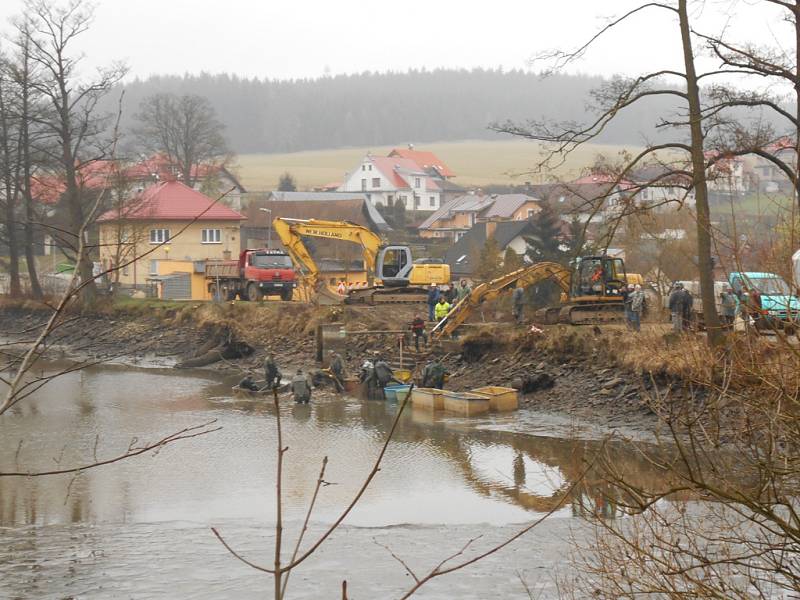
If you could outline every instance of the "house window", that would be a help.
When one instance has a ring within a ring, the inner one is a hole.
[[[202,229],[202,244],[216,244],[221,243],[221,229]]]
[[[368,165],[368,170],[371,171],[372,171],[372,164]]]
[[[527,215],[528,219],[530,219],[534,216],[535,212],[533,209],[528,209],[527,211]]]
[[[435,196],[429,196],[429,206],[431,207],[435,207],[435,200],[436,200]]]
[[[380,178],[372,178],[372,187],[375,188],[380,188],[381,182]]]
[[[366,169],[366,165],[364,164],[362,164],[361,169],[363,171],[367,170]]]
[[[158,244],[165,243],[169,241],[170,237],[169,229],[150,229],[150,244]]]
[[[420,198],[418,195],[414,195],[413,200],[414,198],[414,209],[418,209],[420,206]]]
[[[387,197],[388,205],[392,207],[394,199],[393,195],[389,194]]]
[[[149,263],[150,263],[150,267],[149,271],[150,275],[157,275],[158,273],[158,260],[150,260]]]
[[[129,274],[129,264],[126,260],[123,264],[122,269],[122,275],[124,276],[128,276]]]
[[[361,181],[361,190],[364,191],[367,189],[367,180],[366,178],[362,178]]]
[[[419,177],[416,177],[415,180],[415,187],[418,188],[420,187],[421,183],[421,181]]]

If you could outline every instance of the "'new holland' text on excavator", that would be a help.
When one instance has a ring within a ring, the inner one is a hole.
[[[357,224],[343,221],[329,221],[313,219],[292,219],[279,217],[273,220],[272,226],[298,269],[302,274],[306,287],[318,295],[329,300],[357,303],[425,302],[427,295],[426,285],[450,283],[450,266],[442,263],[414,264],[410,248],[404,245],[388,245],[376,234],[367,228]],[[356,243],[361,247],[370,287],[351,290],[343,299],[329,291],[320,277],[319,268],[303,241],[302,237],[315,237]]]
[[[623,259],[604,256],[589,256],[576,259],[571,270],[559,264],[551,262],[540,262],[476,286],[470,294],[453,307],[446,317],[432,329],[434,339],[453,333],[482,304],[512,291],[517,287],[527,287],[551,278],[562,290],[562,305],[537,311],[537,319],[548,324],[562,323],[583,324],[619,321],[623,319],[623,305],[620,290],[627,283]]]

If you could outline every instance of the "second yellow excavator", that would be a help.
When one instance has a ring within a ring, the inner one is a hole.
[[[471,314],[484,303],[512,291],[517,287],[527,287],[548,279],[554,280],[562,290],[561,305],[537,311],[537,319],[540,323],[549,324],[559,323],[584,324],[621,321],[623,317],[623,301],[620,292],[627,281],[623,259],[606,256],[586,256],[574,260],[570,269],[553,262],[540,262],[478,285],[463,299],[452,308],[445,318],[433,328],[432,335],[434,339],[451,334],[468,319]]]
[[[306,287],[329,300],[368,304],[400,302],[425,302],[427,295],[426,286],[450,283],[450,269],[448,264],[434,262],[414,263],[410,248],[405,245],[389,245],[379,236],[366,227],[346,221],[330,221],[314,219],[294,219],[278,217],[273,220],[272,226],[304,280]],[[319,268],[304,242],[302,237],[312,237],[349,242],[360,245],[369,283],[369,287],[351,290],[342,299],[329,291],[321,280]]]

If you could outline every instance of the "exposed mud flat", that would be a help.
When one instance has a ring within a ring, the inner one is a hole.
[[[420,308],[407,306],[310,308],[302,305],[288,307],[268,304],[209,308],[202,305],[135,314],[119,313],[69,316],[48,342],[49,358],[65,358],[155,368],[171,368],[192,357],[224,326],[255,349],[251,356],[237,360],[220,360],[202,368],[236,376],[248,371],[259,374],[265,355],[274,353],[285,374],[296,368],[316,368],[314,330],[318,322],[344,321],[348,328],[402,332]],[[533,412],[552,425],[556,435],[562,435],[566,425],[588,437],[600,437],[612,429],[636,438],[647,437],[657,425],[657,418],[648,408],[648,394],[653,385],[652,378],[627,371],[597,357],[573,356],[567,351],[556,352],[533,347],[512,346],[499,342],[460,353],[438,351],[451,375],[447,387],[459,391],[489,385],[523,388],[519,416]],[[382,334],[371,336],[357,336],[348,341],[345,358],[351,373],[357,373],[362,361],[377,351],[394,358],[398,352],[397,334]],[[29,339],[45,321],[49,313],[22,307],[5,307],[0,314],[0,328],[10,339]],[[417,356],[419,367],[428,359],[425,352]]]

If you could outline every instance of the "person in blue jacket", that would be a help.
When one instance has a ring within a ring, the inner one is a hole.
[[[427,298],[428,312],[428,321],[435,321],[435,307],[439,299],[440,295],[439,287],[432,283],[428,292]]]

